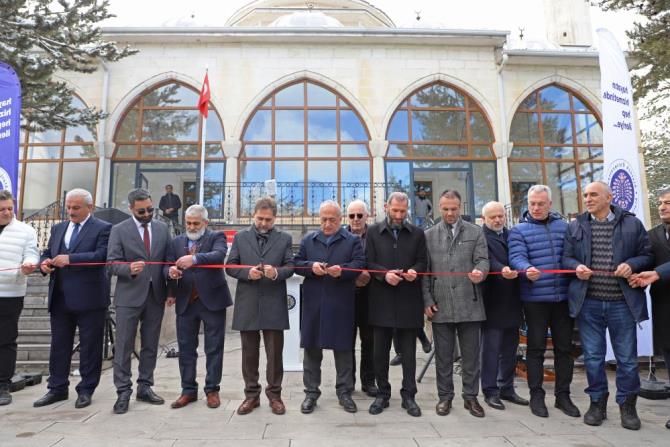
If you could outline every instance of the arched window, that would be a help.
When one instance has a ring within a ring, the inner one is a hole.
[[[198,187],[199,183],[203,120],[197,107],[199,92],[194,88],[176,81],[169,81],[147,89],[128,107],[117,127],[114,136],[115,149],[112,161],[112,184],[110,201],[112,206],[123,208],[127,207],[127,192],[133,188],[142,187],[150,191],[157,205],[166,185],[171,184],[175,193],[181,196],[183,206],[181,212],[198,200]],[[222,217],[224,190],[225,158],[222,146],[224,135],[223,125],[217,112],[211,104],[207,120],[204,205],[209,209],[210,219]]]
[[[476,100],[455,86],[442,82],[436,82],[413,91],[395,111],[387,130],[388,150],[386,154],[386,181],[395,189],[403,189],[414,196],[421,190],[426,191],[435,208],[440,193],[446,189],[457,189],[463,197],[463,213],[473,218],[478,215],[481,208],[486,202],[497,199],[496,167],[495,156],[492,147],[494,141],[493,134],[488,118]]]
[[[533,185],[539,183],[548,185],[552,190],[553,208],[567,217],[573,217],[582,210],[581,189],[592,181],[602,179],[603,160],[602,129],[599,118],[593,108],[575,93],[562,86],[552,84],[541,88],[530,94],[521,104],[513,117],[510,133],[510,140],[513,144],[513,150],[509,159],[509,166],[513,211],[517,218],[527,206],[526,201],[527,190]]]
[[[95,129],[84,126],[71,126],[61,130],[49,130],[41,132],[22,132],[20,155],[21,182],[20,207],[20,216],[26,217],[55,202],[62,200],[65,193],[73,188],[83,188],[91,192],[95,200],[97,180],[98,154],[95,145],[97,138]],[[72,106],[79,109],[87,107],[79,97],[73,95]]]
[[[344,205],[354,198],[361,198],[370,203],[371,162],[369,148],[369,134],[359,115],[347,101],[333,90],[309,80],[302,80],[280,88],[261,101],[261,105],[255,109],[245,126],[242,139],[243,145],[239,160],[239,167],[241,215],[248,213],[250,203],[246,193],[255,187],[254,185],[269,179],[275,179],[278,184],[278,195],[281,214],[303,214],[308,216],[318,214],[318,207],[323,200],[330,199],[338,201]]]

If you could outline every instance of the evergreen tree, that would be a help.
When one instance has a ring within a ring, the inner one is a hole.
[[[657,204],[657,194],[661,191],[670,187],[670,177],[668,174],[670,171],[670,131],[666,128],[656,131],[649,132],[643,135],[642,144],[644,149],[647,183],[649,194],[650,211],[651,220],[654,225],[660,223],[660,219],[656,210]]]
[[[22,90],[22,124],[24,128],[35,131],[81,125],[91,128],[103,117],[103,113],[93,108],[78,108],[73,101],[73,89],[63,82],[53,76],[59,71],[72,71],[92,74],[97,68],[100,60],[115,61],[138,52],[127,47],[120,48],[113,42],[103,40],[98,22],[114,16],[108,12],[109,0],[4,0],[0,0],[0,59],[12,66],[20,78]]]

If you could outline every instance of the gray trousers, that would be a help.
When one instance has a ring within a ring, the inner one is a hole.
[[[480,370],[480,322],[442,323],[432,323],[436,363],[436,378],[439,400],[451,400],[454,396],[453,372],[454,354],[456,339],[458,333],[458,342],[460,349],[463,390],[462,394],[463,398],[475,398],[479,392]]]
[[[141,346],[139,357],[138,390],[153,385],[153,375],[156,364],[161,325],[165,309],[165,303],[156,301],[153,297],[151,287],[143,306],[137,307],[130,307],[116,306],[116,330],[115,351],[113,360],[114,382],[118,395],[132,393],[131,368],[131,356],[134,350],[138,324],[140,328]]]
[[[323,350],[320,348],[305,348],[303,362],[303,380],[306,396],[317,400],[321,393],[319,387],[321,383],[321,365],[323,357]],[[350,349],[345,351],[333,351],[336,371],[336,393],[339,398],[345,395],[351,395],[354,389],[353,354]]]

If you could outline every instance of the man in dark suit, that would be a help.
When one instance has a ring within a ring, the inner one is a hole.
[[[303,305],[301,319],[301,345],[304,349],[303,378],[306,396],[301,406],[301,413],[313,413],[320,395],[321,373],[321,364],[323,356],[323,349],[333,349],[336,373],[336,391],[340,406],[346,411],[352,413],[357,412],[357,407],[351,396],[354,388],[353,381],[353,356],[352,352],[355,320],[355,281],[360,273],[349,269],[361,269],[365,267],[365,255],[359,238],[341,227],[341,210],[339,204],[327,199],[319,207],[320,230],[309,233],[302,239],[299,251],[295,258],[297,273],[305,277],[303,285]]]
[[[204,323],[204,346],[206,357],[206,376],[204,389],[208,408],[216,408],[220,407],[219,386],[221,380],[226,319],[226,308],[232,304],[223,269],[198,268],[199,265],[223,264],[227,250],[227,240],[224,232],[213,232],[207,229],[208,213],[206,208],[198,204],[189,206],[185,214],[186,234],[176,237],[169,246],[167,260],[176,265],[169,267],[170,288],[168,302],[168,307],[176,303],[177,325],[177,334],[179,350],[179,365],[182,388],[181,396],[170,406],[174,408],[182,408],[197,399],[197,390],[196,371],[198,355],[197,351],[200,326]]]
[[[75,331],[79,328],[81,382],[76,386],[78,397],[75,403],[76,409],[90,405],[92,396],[99,383],[101,372],[105,315],[110,302],[105,265],[87,266],[70,265],[82,263],[102,263],[106,261],[108,241],[112,225],[92,216],[93,200],[89,192],[82,189],[73,189],[67,193],[65,204],[69,220],[60,223],[52,227],[48,246],[42,256],[40,269],[44,275],[50,274],[48,301],[52,337],[49,361],[48,393],[33,403],[36,408],[68,399],[69,378]]]
[[[369,324],[373,326],[374,342],[374,366],[378,392],[375,400],[369,408],[371,414],[379,414],[388,407],[391,394],[391,386],[389,382],[389,356],[394,328],[398,334],[399,350],[402,354],[403,377],[401,390],[402,406],[413,417],[421,416],[421,411],[414,398],[417,392],[416,381],[416,346],[417,330],[424,325],[424,307],[421,282],[418,278],[418,273],[427,271],[427,254],[425,233],[422,229],[407,222],[409,199],[404,192],[392,192],[385,205],[386,219],[369,227],[367,234],[366,249],[368,269],[386,271],[386,273],[374,273],[370,282],[368,298],[369,302]]]
[[[166,298],[166,282],[164,266],[159,263],[165,262],[170,238],[167,224],[157,220],[152,220],[154,212],[152,199],[148,192],[142,189],[137,189],[129,192],[128,201],[132,217],[112,227],[110,237],[107,258],[110,272],[117,277],[114,301],[116,312],[116,339],[114,361],[114,383],[117,389],[118,398],[114,406],[114,412],[119,415],[127,412],[132,391],[131,372],[131,355],[134,351],[137,329],[139,324],[141,339],[137,400],[157,405],[163,404],[164,400],[151,389],[158,351],[158,345]]]
[[[521,310],[520,292],[517,272],[510,269],[509,264],[507,239],[510,231],[505,227],[506,217],[504,206],[498,202],[488,202],[482,209],[484,224],[483,231],[487,241],[490,271],[503,273],[499,275],[489,275],[483,283],[482,288],[486,319],[482,324],[481,335],[482,342],[481,351],[481,385],[486,403],[492,408],[501,410],[505,408],[501,399],[519,405],[528,405],[529,401],[516,394],[514,387],[514,379],[522,311]]]
[[[178,224],[179,217],[179,210],[182,206],[182,204],[179,195],[173,193],[173,186],[169,184],[165,186],[165,194],[160,198],[159,205],[159,209],[163,210],[163,215],[171,220],[174,224]]]
[[[275,199],[266,197],[258,200],[255,205],[253,226],[237,233],[232,245],[228,263],[232,265],[255,265],[255,268],[228,268],[226,273],[237,279],[233,328],[240,331],[242,350],[242,373],[245,384],[245,399],[236,411],[241,415],[247,414],[260,405],[259,362],[261,331],[262,332],[267,361],[266,371],[267,385],[265,392],[272,412],[278,415],[285,414],[285,406],[281,398],[283,371],[284,330],[289,329],[286,280],[294,274],[294,265],[291,235],[274,227],[277,210]]]
[[[654,270],[644,272],[631,276],[629,283],[635,287],[645,287],[651,284],[650,292],[652,305],[653,335],[655,353],[663,355],[666,367],[670,375],[670,301],[667,297],[670,297],[670,188],[666,188],[658,194],[658,210],[661,223],[648,232],[654,257]],[[670,420],[666,423],[666,427],[670,429]]]

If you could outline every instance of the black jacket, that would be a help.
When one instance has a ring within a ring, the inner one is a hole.
[[[509,328],[518,327],[521,322],[521,307],[519,279],[506,279],[497,274],[488,276],[482,285],[485,308],[487,319],[484,323],[484,327],[495,328]],[[483,231],[487,241],[490,267],[490,272],[500,272],[505,266],[509,266],[509,251],[507,241],[510,232],[505,227],[501,236],[484,225]]]
[[[654,257],[654,265],[661,276],[660,280],[652,284],[650,291],[652,304],[653,334],[655,351],[660,355],[662,350],[666,350],[670,349],[670,278],[664,278],[658,267],[662,265],[670,262],[670,241],[667,240],[665,234],[665,225],[661,224],[650,230],[648,234],[650,238],[652,250]]]
[[[427,254],[425,236],[423,230],[416,226],[406,223],[399,232],[398,239],[396,240],[386,221],[371,225],[367,230],[366,253],[368,268],[372,270],[413,269],[418,272],[425,272],[427,268]],[[400,328],[423,328],[423,312],[424,308],[421,283],[422,278],[420,275],[414,282],[402,281],[396,286],[392,286],[385,281],[383,273],[372,274],[368,298],[369,302],[369,324],[374,326]]]

